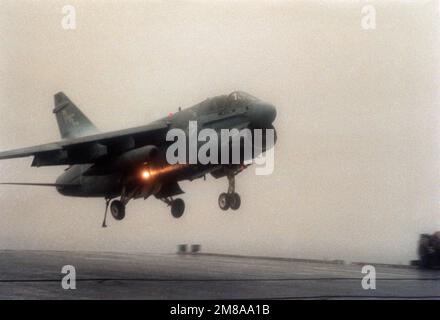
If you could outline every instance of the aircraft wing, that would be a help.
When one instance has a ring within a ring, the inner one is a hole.
[[[133,128],[87,136],[24,148],[0,152],[0,159],[8,159],[34,156],[33,166],[68,165],[90,163],[95,161],[100,158],[110,156],[116,154],[149,144],[156,144],[162,140],[163,134],[168,130],[168,125],[166,121],[158,121],[151,124]]]
[[[1,152],[0,153],[0,160],[3,159],[8,159],[26,157],[34,155],[40,153],[61,150],[60,145],[56,143],[47,143],[49,144],[45,144],[36,146],[17,149]]]

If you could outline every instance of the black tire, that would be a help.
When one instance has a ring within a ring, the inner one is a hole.
[[[185,208],[185,204],[183,200],[179,198],[172,201],[171,206],[171,213],[174,218],[179,218],[183,215]]]
[[[228,194],[224,193],[221,193],[219,196],[218,201],[219,207],[223,210],[225,211],[229,209],[230,205],[230,202]]]
[[[236,210],[240,208],[241,203],[241,199],[238,193],[233,193],[229,195],[229,199],[230,207],[232,210]]]
[[[125,205],[119,200],[113,200],[110,206],[110,211],[115,220],[120,220],[124,219],[125,215]]]

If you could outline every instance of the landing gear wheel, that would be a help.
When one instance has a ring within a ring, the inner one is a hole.
[[[125,205],[119,200],[114,200],[110,205],[110,209],[111,213],[115,220],[122,220],[125,216]]]
[[[221,193],[218,199],[218,203],[220,208],[225,211],[229,209],[230,205],[230,202],[229,197],[227,193]]]
[[[241,199],[238,193],[232,193],[228,195],[229,199],[230,207],[232,210],[236,210],[240,208],[241,203]]]
[[[171,213],[174,218],[179,218],[183,215],[185,208],[185,204],[183,200],[179,198],[180,199],[176,199],[171,202]]]

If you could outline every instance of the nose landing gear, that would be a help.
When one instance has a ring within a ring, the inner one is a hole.
[[[172,199],[172,197],[167,197],[160,200],[164,201],[168,206],[171,206],[171,215],[175,218],[179,218],[183,215],[185,208],[185,204],[183,200],[179,198],[175,199]]]
[[[179,198],[172,201],[171,206],[171,213],[174,218],[179,218],[183,215],[185,208],[185,204],[183,200]]]
[[[226,193],[221,193],[218,200],[219,206],[221,209],[225,211],[229,209],[236,210],[240,208],[241,203],[241,199],[238,193],[235,192],[235,176],[234,174],[230,174],[227,176],[228,180],[228,192]]]

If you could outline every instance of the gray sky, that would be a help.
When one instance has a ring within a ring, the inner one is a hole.
[[[59,140],[59,133],[52,111],[54,93],[63,90],[103,132],[143,124],[183,107],[188,107],[210,96],[228,93],[239,88],[276,105],[278,138],[275,155],[275,173],[269,176],[255,176],[253,168],[238,176],[237,187],[242,199],[242,208],[236,212],[222,212],[217,205],[218,194],[227,188],[227,179],[184,182],[186,213],[180,220],[171,218],[168,207],[154,198],[129,202],[125,221],[110,220],[108,229],[100,229],[105,202],[101,199],[79,199],[63,197],[51,189],[8,186],[0,189],[0,249],[62,249],[173,252],[177,243],[201,243],[205,251],[244,254],[404,263],[415,257],[418,234],[440,228],[439,189],[440,152],[439,147],[439,10],[431,1],[370,1],[377,9],[377,29],[368,31],[361,29],[362,2],[326,1],[247,1],[243,2],[161,1],[148,2],[136,1],[2,1],[0,5],[0,149],[4,150]],[[53,182],[63,168],[30,168],[31,158],[0,161],[1,181]],[[66,4],[74,4],[77,16],[77,30],[63,30],[61,7]]]

